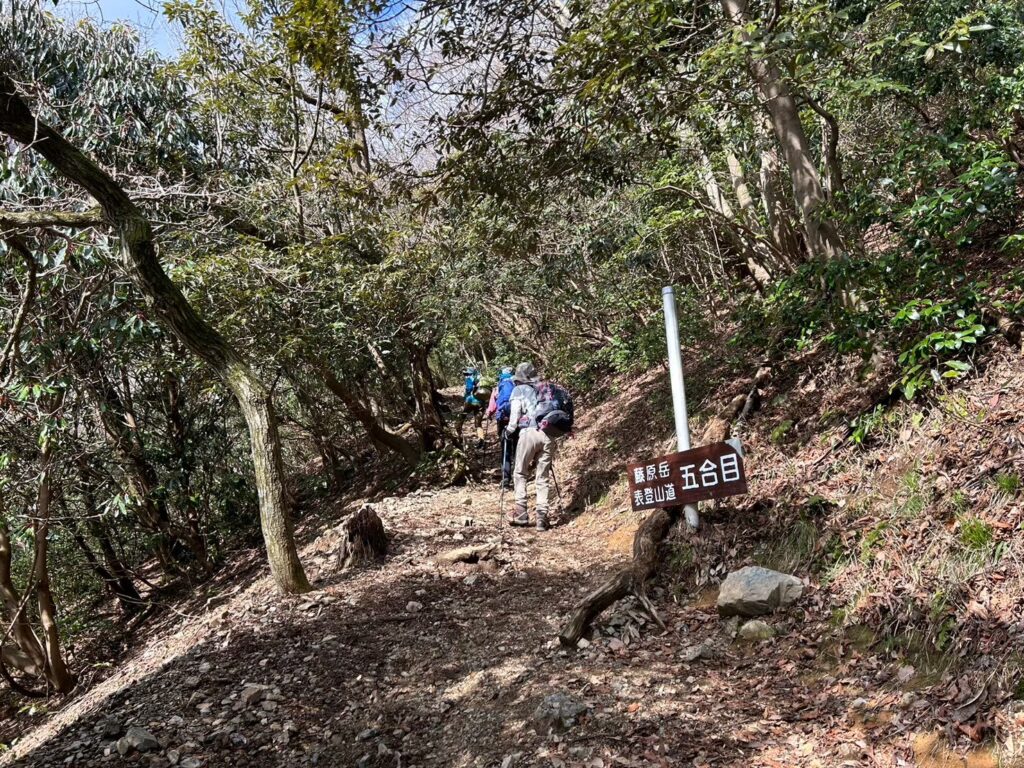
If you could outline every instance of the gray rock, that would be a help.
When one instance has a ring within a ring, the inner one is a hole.
[[[557,693],[545,697],[534,713],[533,719],[538,731],[542,734],[553,732],[564,732],[575,725],[578,718],[586,713],[590,709],[586,704],[564,693]]]
[[[423,604],[417,601],[408,601],[406,608],[406,612],[413,613],[421,611],[424,607]]]
[[[717,604],[719,614],[724,617],[737,616],[753,617],[768,614],[779,608],[790,605],[802,595],[803,583],[796,577],[756,566],[748,566],[729,574],[720,589]]]
[[[264,687],[251,685],[244,687],[240,695],[240,700],[243,705],[247,707],[259,702],[264,697],[265,693]]]
[[[186,757],[181,760],[179,764],[180,768],[201,768],[202,764],[201,760],[197,758],[193,757]]]
[[[119,738],[123,730],[120,723],[113,719],[108,718],[101,723],[100,731],[103,736],[109,739],[114,739]]]
[[[703,641],[702,643],[691,645],[683,649],[680,654],[681,660],[685,662],[693,662],[699,659],[707,660],[712,659],[716,656],[716,651],[713,645]]]
[[[150,731],[136,726],[128,727],[126,735],[118,743],[118,750],[120,753],[121,747],[121,741],[125,741],[131,749],[141,752],[161,750],[162,746],[156,738]]]
[[[761,620],[756,619],[745,622],[739,630],[738,636],[740,640],[751,642],[762,641],[772,639],[775,635],[775,630],[765,622]]]

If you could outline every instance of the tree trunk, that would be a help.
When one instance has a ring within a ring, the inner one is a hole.
[[[743,261],[740,273],[749,277],[758,293],[763,295],[767,287],[773,278],[763,263],[761,255],[756,253],[752,244],[745,241],[740,233],[730,226],[725,226],[725,233]],[[735,212],[715,177],[710,158],[698,141],[697,146],[700,163],[700,172],[711,207],[727,222],[737,221]]]
[[[765,125],[760,120],[763,145],[760,154],[760,181],[762,202],[771,237],[777,250],[789,264],[790,268],[794,268],[805,261],[804,249],[794,223],[796,218],[785,195],[781,175],[780,165],[774,138],[771,134],[770,126]]]
[[[839,193],[843,192],[845,185],[839,153],[839,130],[838,121],[830,112],[813,100],[808,99],[807,103],[821,118],[823,138],[823,158],[825,170],[824,183],[823,185],[830,199]]]
[[[119,578],[101,562],[81,531],[76,525],[70,528],[72,536],[90,567],[104,585],[112,597],[116,599],[123,613],[131,615],[137,612],[142,604],[141,596],[130,579],[123,581]]]
[[[129,428],[125,421],[119,398],[112,399],[105,386],[94,387],[86,385],[85,390],[94,400],[94,411],[109,445],[120,459],[120,464],[123,471],[122,479],[136,505],[139,520],[143,528],[154,534],[154,547],[156,556],[165,572],[171,577],[182,570],[175,563],[174,551],[177,539],[171,528],[171,521],[164,500],[155,493],[158,483],[155,470],[138,450],[128,433]],[[80,379],[86,379],[86,375],[79,367],[78,372]]]
[[[42,465],[38,490],[35,519],[33,523],[35,546],[35,589],[40,625],[43,631],[43,648],[47,681],[59,692],[66,693],[74,687],[74,679],[67,667],[61,651],[56,606],[51,593],[48,568],[48,539],[50,506],[52,499],[51,472],[52,466],[52,449],[48,439],[42,447]]]
[[[409,349],[412,386],[417,409],[424,450],[429,451],[433,450],[444,440],[444,421],[435,404],[434,393],[436,389],[429,363],[429,349],[419,346],[414,346]]]
[[[362,425],[370,439],[375,445],[394,452],[401,456],[412,468],[417,465],[421,457],[420,451],[401,436],[391,432],[375,417],[371,411],[346,384],[336,377],[327,365],[318,365],[317,369],[327,388],[342,401],[352,416]]]
[[[52,128],[36,119],[18,93],[12,81],[5,75],[0,75],[0,129],[48,159],[60,173],[87,190],[101,207],[105,218],[115,229],[121,239],[121,260],[125,269],[158,318],[184,345],[205,362],[226,382],[238,402],[248,425],[259,499],[262,529],[273,579],[281,591],[291,593],[306,592],[310,588],[297,554],[287,500],[276,419],[270,395],[247,362],[229,342],[199,316],[178,288],[168,277],[159,263],[149,221],[125,192],[108,174]]]
[[[0,522],[0,594],[5,610],[4,615],[7,624],[12,624],[12,636],[20,651],[29,658],[33,666],[39,670],[43,669],[45,661],[42,645],[25,614],[22,599],[13,583],[11,571],[12,553],[10,536],[6,523]]]
[[[175,461],[180,489],[178,496],[184,509],[180,511],[185,521],[187,541],[196,543],[201,547],[201,551],[196,553],[205,573],[209,575],[213,570],[213,565],[209,557],[205,538],[201,529],[200,512],[191,497],[191,483],[192,465],[187,446],[187,431],[181,408],[182,398],[179,380],[176,374],[169,372],[165,374],[165,398],[168,433]]]
[[[68,522],[68,528],[93,570],[111,593],[118,601],[123,612],[128,615],[136,613],[141,607],[143,602],[132,578],[127,569],[117,555],[107,533],[99,519],[100,515],[96,502],[95,489],[88,461],[84,456],[80,456],[77,461],[85,511],[85,525],[99,547],[102,562],[89,545],[78,521]]]
[[[809,250],[814,257],[823,260],[835,259],[842,254],[842,245],[836,228],[823,210],[827,201],[800,117],[796,101],[777,67],[767,58],[758,60],[752,57],[749,63],[752,75],[763,99],[784,158],[791,174],[794,197],[801,212]],[[726,17],[742,29],[747,24],[747,0],[720,0]],[[741,36],[745,42],[749,42],[750,34],[744,31]]]

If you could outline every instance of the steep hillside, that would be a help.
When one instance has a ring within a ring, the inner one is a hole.
[[[899,766],[1020,765],[1024,735],[1022,523],[1024,365],[1017,350],[996,346],[974,378],[928,401],[875,412],[873,405],[889,388],[882,379],[859,380],[856,363],[808,355],[773,367],[753,393],[752,380],[698,362],[688,372],[697,435],[740,393],[759,404],[731,430],[745,441],[751,494],[705,510],[701,531],[673,533],[652,596],[667,629],[661,631],[633,600],[624,600],[598,619],[591,637],[572,650],[559,647],[555,635],[574,603],[598,580],[624,561],[640,516],[629,511],[623,468],[626,461],[672,449],[669,389],[664,371],[606,381],[582,400],[578,434],[566,442],[556,464],[562,504],[557,526],[546,534],[502,527],[498,519],[499,495],[493,482],[372,499],[393,540],[382,566],[340,573],[332,550],[337,540],[318,523],[307,528],[303,559],[314,566],[316,592],[280,602],[267,577],[240,560],[207,598],[175,605],[111,676],[54,711],[19,716],[25,733],[3,759],[3,765],[359,766]],[[754,562],[794,573],[807,583],[803,598],[792,608],[768,618],[776,637],[753,644],[735,640],[735,624],[718,619],[714,602],[717,585],[729,571]],[[589,710],[567,733],[547,735],[533,718],[540,701],[556,692],[572,696]],[[456,547],[497,541],[503,548],[475,563],[439,563],[434,557]],[[118,753],[118,742],[133,725],[156,737],[153,751]],[[349,499],[326,512],[332,526],[361,502]],[[495,452],[492,445],[475,457],[482,477]]]

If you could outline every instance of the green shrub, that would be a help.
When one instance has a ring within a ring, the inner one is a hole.
[[[1021,479],[1019,475],[1012,473],[997,473],[994,479],[995,484],[999,491],[1009,496],[1016,496],[1021,486]]]
[[[780,423],[772,430],[770,438],[772,443],[778,445],[782,444],[785,441],[786,437],[792,429],[794,425],[792,420],[787,419]]]
[[[982,519],[975,517],[968,517],[960,519],[960,539],[963,544],[970,549],[977,552],[987,552],[991,547],[994,536],[992,527]]]

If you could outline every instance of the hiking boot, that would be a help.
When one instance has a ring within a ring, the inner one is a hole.
[[[546,516],[538,515],[536,523],[536,530],[541,531],[545,531],[550,527],[548,520]]]
[[[510,513],[507,519],[509,524],[512,526],[529,526],[529,517],[526,508],[517,506],[514,511]]]

